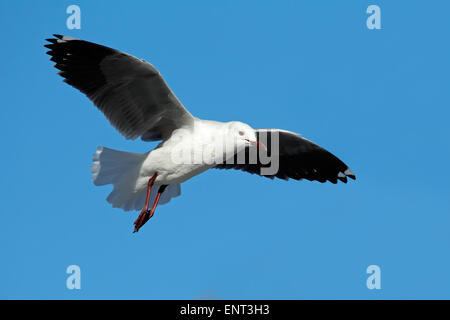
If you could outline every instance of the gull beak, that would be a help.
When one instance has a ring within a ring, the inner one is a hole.
[[[256,147],[263,148],[266,152],[267,150],[266,145],[261,142],[259,141],[254,141],[246,140],[249,141],[250,145]]]

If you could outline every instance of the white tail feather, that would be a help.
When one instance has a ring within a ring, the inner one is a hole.
[[[113,190],[106,199],[114,207],[121,208],[126,211],[142,209],[145,203],[146,190],[136,190],[136,182],[140,174],[140,170],[143,162],[146,158],[148,154],[143,154],[119,151],[100,146],[93,156],[93,162],[91,166],[92,177],[94,184],[98,186],[102,185],[111,184],[114,186]],[[181,195],[181,190],[179,184],[169,185],[159,199],[159,204],[166,204],[171,198]],[[150,197],[150,203],[153,203],[159,187],[155,186],[152,190]]]

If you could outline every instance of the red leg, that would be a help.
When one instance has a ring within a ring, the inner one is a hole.
[[[141,227],[152,217],[155,211],[159,201],[161,195],[164,191],[167,186],[168,185],[162,185],[159,189],[152,207],[150,211],[147,211],[147,214],[145,214],[140,225],[135,227],[135,231],[136,233],[139,229]]]
[[[144,217],[148,211],[149,201],[151,190],[152,187],[157,176],[157,173],[156,173],[149,179],[147,188],[146,201],[144,207],[141,212],[137,219],[134,223],[135,227],[135,232],[143,225],[142,221]]]

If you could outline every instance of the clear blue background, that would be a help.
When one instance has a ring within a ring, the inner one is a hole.
[[[161,1],[0,1],[1,64],[0,251],[0,298],[49,299],[311,299],[450,298],[450,186],[449,100],[450,48],[448,40],[450,3],[445,1]],[[125,213],[104,201],[111,187],[94,187],[90,174],[91,156],[99,144],[126,151],[146,152],[155,145],[123,139],[82,94],[62,82],[45,53],[44,40],[54,32],[101,43],[152,61],[188,109],[197,117],[227,121],[241,120],[255,127],[277,127],[301,133],[341,157],[357,175],[357,181],[338,185],[291,181],[273,181],[244,173],[212,170],[182,184],[182,196],[159,208],[154,218],[136,235],[131,232],[137,213]],[[66,268],[73,263],[82,267],[82,290],[66,289]],[[77,3],[82,9],[82,30],[66,29],[66,7]],[[382,267],[381,291],[366,289],[366,268],[373,263]],[[368,30],[366,9],[371,3],[381,6],[382,30]]]

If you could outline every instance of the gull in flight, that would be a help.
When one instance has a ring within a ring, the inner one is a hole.
[[[236,121],[220,122],[196,118],[183,106],[154,66],[146,61],[108,47],[62,35],[54,35],[45,46],[50,49],[49,54],[64,81],[85,94],[119,132],[127,139],[140,138],[144,141],[161,141],[156,148],[144,154],[126,152],[100,147],[95,152],[91,169],[94,185],[113,185],[113,190],[106,199],[112,206],[126,210],[142,210],[134,224],[134,232],[138,231],[153,215],[158,204],[164,204],[181,194],[180,184],[210,168],[235,169],[271,178],[290,179],[337,183],[338,179],[346,184],[348,178],[355,179],[354,173],[340,159],[314,143],[292,132],[278,129],[255,129],[244,123]]]

